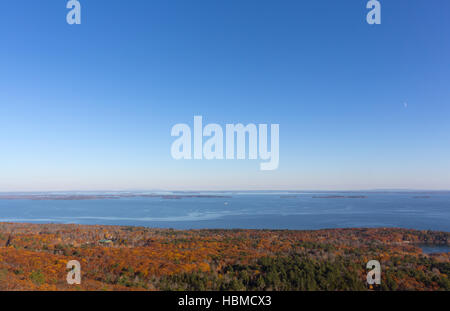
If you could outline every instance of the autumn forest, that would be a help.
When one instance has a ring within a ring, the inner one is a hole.
[[[448,245],[450,233],[389,228],[365,229],[340,229],[305,231],[279,230],[188,230],[154,229],[139,227],[0,223],[0,290],[216,290],[446,290],[450,290],[450,253],[423,254],[419,244]],[[371,259],[379,260],[382,268],[382,280],[380,285],[368,285],[366,281],[366,263]],[[80,285],[68,285],[66,279],[68,271],[66,266],[69,260],[80,261],[82,280]]]

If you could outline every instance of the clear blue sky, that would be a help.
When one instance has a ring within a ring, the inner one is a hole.
[[[138,0],[126,1],[82,0],[82,24],[73,26],[66,24],[66,0],[1,0],[0,12],[0,191],[138,189],[361,189],[388,188],[450,189],[450,2],[446,0],[382,0],[382,25],[372,26],[366,23],[366,0],[317,1],[283,0]],[[176,161],[170,156],[171,128],[176,123],[193,123],[193,115],[202,115],[205,123],[280,123],[280,165],[277,171],[259,171],[259,160]]]

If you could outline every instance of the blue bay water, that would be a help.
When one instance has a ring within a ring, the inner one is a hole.
[[[278,193],[229,193],[230,197],[168,199],[135,197],[131,198],[84,200],[8,200],[0,199],[0,222],[63,223],[116,225],[125,225],[182,229],[215,228],[282,229],[313,229],[363,227],[396,227],[418,229],[440,230],[450,232],[450,193],[446,192],[427,194],[426,199],[413,193],[300,193],[296,194]],[[314,198],[314,196],[329,196],[331,195],[364,195],[366,198]]]

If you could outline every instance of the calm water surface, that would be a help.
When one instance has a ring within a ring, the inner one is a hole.
[[[0,199],[0,221],[44,223],[63,223],[125,225],[186,229],[195,228],[313,229],[351,227],[396,227],[450,231],[450,192],[421,195],[410,193],[337,193],[335,195],[354,196],[366,196],[362,198],[314,198],[314,196],[329,196],[333,193],[301,193],[297,194],[275,193],[224,193],[232,198],[191,198],[173,199],[151,198],[130,198],[91,200],[44,200],[40,201],[26,200],[8,200]]]
[[[450,252],[450,246],[446,245],[420,245],[420,247],[425,254],[440,253],[446,253]]]

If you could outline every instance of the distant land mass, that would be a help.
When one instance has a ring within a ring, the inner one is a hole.
[[[367,198],[367,196],[363,195],[352,195],[348,196],[338,195],[328,195],[326,196],[313,196],[313,198],[331,199],[348,198],[352,199],[363,198]]]
[[[16,195],[0,195],[0,200],[86,200],[109,199],[132,198],[140,197],[143,198],[154,198],[171,199],[194,198],[231,198],[231,196],[219,195],[193,194],[114,194],[110,195],[104,194],[95,194],[89,195],[85,194],[79,195],[63,195],[47,194],[43,195],[29,194],[20,194]]]

